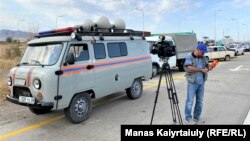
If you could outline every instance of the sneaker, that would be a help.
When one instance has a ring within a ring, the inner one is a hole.
[[[205,124],[205,120],[204,120],[200,118],[201,119],[195,119],[193,120],[197,126],[198,125]]]
[[[185,120],[183,124],[186,125],[195,125],[194,121],[192,120]]]

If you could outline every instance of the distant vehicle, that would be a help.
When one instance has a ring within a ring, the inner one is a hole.
[[[245,52],[250,51],[250,43],[244,43],[241,45],[245,48],[244,49]]]
[[[152,77],[155,77],[159,72],[161,70],[162,66],[164,63],[162,59],[157,56],[159,55],[153,54],[151,52],[152,66]],[[153,43],[154,45],[159,39],[159,37],[158,36],[154,36],[152,37],[146,37],[147,40],[149,45],[150,51],[152,50]],[[170,66],[170,68],[172,68],[176,66],[176,56],[173,56],[168,59],[168,62]],[[170,45],[174,45],[174,43],[171,37],[166,37],[165,39]]]
[[[150,45],[152,48],[152,46],[155,42],[159,41],[159,37],[160,35],[164,35],[165,36],[165,40],[172,45],[176,46],[176,55],[171,57],[170,57],[168,61],[171,68],[176,67],[178,67],[180,71],[184,71],[185,69],[184,63],[185,61],[186,56],[193,51],[194,51],[197,45],[197,41],[196,34],[187,32],[189,33],[176,33],[158,34],[153,36],[147,37],[146,38],[146,39]],[[162,60],[156,55],[151,55],[153,60],[152,59],[153,71],[154,75],[156,70],[158,73],[161,68],[162,63],[163,64]]]
[[[205,41],[204,39],[204,44],[205,44],[209,46],[214,46],[215,44],[215,40],[211,39],[206,39]]]
[[[217,59],[224,59],[225,61],[229,61],[233,56],[234,58],[234,51],[228,51],[225,47],[221,46],[208,46],[208,53],[205,53],[204,55],[207,60],[210,61]]]
[[[234,51],[235,52],[235,56],[240,55],[244,55],[244,49],[245,51],[244,47],[239,44],[229,44],[226,48],[231,51]]]

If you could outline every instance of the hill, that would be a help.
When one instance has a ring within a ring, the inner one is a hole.
[[[0,41],[5,41],[7,37],[13,37],[11,38],[16,39],[22,41],[26,41],[34,36],[34,33],[21,31],[20,30],[16,31],[4,29],[0,30]]]

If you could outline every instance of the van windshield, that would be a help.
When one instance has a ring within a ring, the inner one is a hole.
[[[57,62],[59,57],[61,53],[62,48],[62,44],[42,44],[44,45],[40,45],[28,46],[21,60],[20,65],[53,65]]]

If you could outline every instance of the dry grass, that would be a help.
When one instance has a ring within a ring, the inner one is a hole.
[[[6,96],[9,92],[9,89],[7,85],[7,77],[3,77],[1,78],[0,79],[0,102],[4,100]]]
[[[8,71],[12,68],[18,64],[20,59],[18,57],[10,60],[8,59],[1,59],[0,57],[0,72],[3,73],[4,71],[4,73]]]
[[[8,57],[6,54],[7,50],[12,48],[17,45],[13,44],[0,44],[0,101],[1,101],[6,98],[5,97],[9,90],[7,84],[7,75],[9,70],[18,64],[21,57],[20,56],[14,57],[16,55],[11,55],[12,57]],[[24,50],[25,44],[20,45],[21,53],[22,54]],[[11,53],[13,53],[12,51]]]

